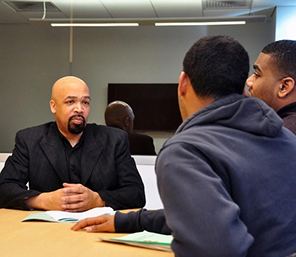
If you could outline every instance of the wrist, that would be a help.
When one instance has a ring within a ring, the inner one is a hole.
[[[100,193],[94,192],[95,196],[95,204],[96,206],[94,207],[103,207],[105,206],[105,202],[101,197],[99,194]]]
[[[44,209],[44,203],[43,205],[44,201],[44,194],[46,193],[42,193],[36,196],[31,197],[26,200],[26,204],[29,208],[34,209]]]

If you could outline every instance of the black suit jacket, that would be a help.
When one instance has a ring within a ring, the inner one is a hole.
[[[42,192],[48,192],[56,190],[62,187],[63,182],[71,183],[62,141],[55,122],[50,122],[43,125],[19,131],[16,136],[16,142],[12,156],[8,158],[0,175],[0,207],[23,209],[28,209],[25,202],[28,197],[36,196]],[[137,208],[145,206],[144,185],[138,172],[134,161],[130,155],[126,133],[113,128],[92,124],[88,124],[85,129],[81,160],[81,184],[94,191],[98,192],[107,205],[115,209]],[[29,191],[26,186],[29,181]]]
[[[130,151],[132,155],[156,155],[155,148],[153,142],[153,138],[147,135],[131,132],[127,134],[128,135]]]

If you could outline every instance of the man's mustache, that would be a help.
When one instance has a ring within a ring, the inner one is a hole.
[[[80,115],[74,115],[70,117],[69,120],[70,122],[72,119],[79,118],[83,119],[84,123],[85,121],[85,120],[84,116]]]

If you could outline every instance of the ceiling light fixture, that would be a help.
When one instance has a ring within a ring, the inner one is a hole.
[[[205,26],[222,25],[242,25],[246,24],[246,21],[223,21],[219,22],[173,22],[159,23],[155,23],[155,26]]]
[[[139,23],[51,23],[51,26],[54,27],[130,27],[139,26]]]
[[[70,27],[68,26],[77,27],[107,27],[130,26],[200,26],[223,25],[243,25],[247,23],[256,22],[267,22],[266,16],[262,15],[257,16],[252,16],[226,17],[221,17],[197,18],[193,17],[189,18],[148,18],[143,19],[133,18],[124,19],[122,18],[116,18],[98,19],[92,18],[88,19],[84,18],[76,18],[72,19],[66,18],[51,18],[39,19],[33,18],[29,19],[30,23],[37,25],[50,24],[54,27]]]

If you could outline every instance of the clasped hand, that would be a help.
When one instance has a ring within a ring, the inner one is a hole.
[[[79,212],[91,209],[97,207],[101,207],[105,206],[105,203],[98,193],[93,191],[86,187],[80,184],[73,184],[63,183],[63,188],[50,192],[42,193],[39,195],[29,198],[26,203],[30,208],[34,209],[55,210],[59,210],[73,212]]]
[[[105,206],[104,202],[97,192],[95,192],[84,186],[80,184],[73,184],[63,183],[64,189],[63,187],[62,191],[61,204],[62,202],[61,208],[65,211],[74,212],[78,212],[88,210],[92,208]]]

